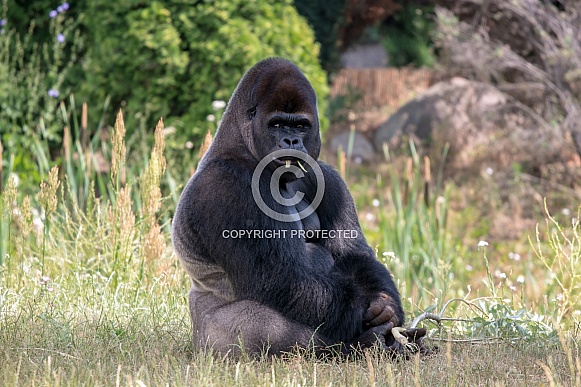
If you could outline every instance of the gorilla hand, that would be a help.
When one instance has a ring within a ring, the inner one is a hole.
[[[365,331],[358,337],[350,343],[349,347],[352,349],[362,349],[369,348],[375,345],[380,345],[382,349],[390,350],[390,349],[385,340],[386,336],[389,335],[394,326],[393,322],[387,322],[370,328]]]
[[[387,322],[393,323],[396,327],[400,322],[397,317],[395,310],[396,303],[386,293],[380,292],[377,298],[371,302],[363,317],[364,325],[373,327],[378,326]]]

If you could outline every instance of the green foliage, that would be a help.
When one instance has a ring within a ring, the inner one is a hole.
[[[213,112],[211,106],[213,100],[228,100],[241,76],[254,63],[267,57],[282,56],[298,64],[312,83],[318,95],[323,129],[327,126],[325,117],[327,89],[326,78],[317,61],[318,49],[308,25],[297,13],[290,0],[280,1],[201,1],[193,3],[187,1],[167,0],[142,3],[126,0],[115,2],[100,0],[86,3],[86,14],[99,16],[86,18],[86,26],[89,34],[88,55],[84,67],[86,78],[83,88],[84,94],[91,100],[103,100],[107,94],[111,95],[113,107],[123,105],[128,115],[128,129],[133,128],[136,120],[142,120],[149,128],[161,115],[168,126],[177,128],[173,140],[182,144],[189,140],[199,143],[207,128],[206,117]]]
[[[396,13],[381,27],[382,43],[388,54],[388,59],[391,66],[404,66],[412,64],[418,67],[425,66],[432,67],[435,63],[435,56],[433,50],[433,43],[431,39],[431,34],[434,29],[434,15],[433,6],[424,7],[420,7],[413,5],[407,5],[400,11]]]
[[[3,148],[3,166],[27,176],[30,183],[38,183],[42,174],[48,172],[48,158],[41,156],[50,154],[51,146],[60,141],[63,128],[63,123],[58,113],[59,102],[61,97],[71,91],[65,84],[65,80],[76,59],[76,54],[81,48],[81,43],[77,29],[77,22],[67,17],[66,11],[53,18],[49,18],[48,11],[44,17],[48,26],[48,42],[38,44],[39,40],[46,40],[47,36],[36,30],[34,21],[31,22],[25,35],[20,34],[7,18],[0,34],[0,138]],[[7,14],[5,2],[3,14]],[[62,42],[57,41],[58,37],[63,38]]]
[[[339,61],[338,42],[338,28],[342,22],[346,4],[346,0],[294,0],[294,4],[298,12],[308,20],[314,31],[316,39],[321,44],[321,49],[319,57],[322,65],[328,71],[334,70],[340,65]]]
[[[571,224],[567,225],[560,224],[549,212],[545,204],[545,209],[547,216],[546,235],[542,235],[537,226],[536,239],[532,244],[537,259],[547,270],[548,276],[545,280],[547,285],[546,292],[547,298],[556,306],[555,315],[557,323],[571,325],[570,316],[579,322],[581,315],[581,245],[581,205],[578,209],[576,216],[572,218]]]
[[[403,293],[417,300],[437,294],[437,297],[445,297],[448,290],[459,280],[458,275],[464,270],[458,270],[459,266],[456,257],[462,253],[463,247],[453,241],[447,227],[449,199],[449,190],[439,193],[440,175],[434,195],[430,193],[431,188],[424,175],[423,170],[426,166],[421,163],[412,141],[410,141],[411,158],[407,158],[406,173],[399,172],[401,167],[391,163],[388,178],[389,188],[385,207],[390,210],[380,214],[380,227],[382,234],[383,259],[388,267],[393,271],[394,277],[400,281]],[[384,149],[387,160],[392,161],[386,146]]]

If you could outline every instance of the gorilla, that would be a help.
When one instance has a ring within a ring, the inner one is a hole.
[[[388,350],[401,351],[403,347],[394,339],[391,330],[404,324],[404,316],[400,296],[386,267],[377,261],[361,230],[352,198],[343,180],[333,168],[317,159],[321,148],[316,95],[308,80],[294,64],[282,58],[270,58],[260,62],[245,73],[230,99],[212,144],[200,162],[197,170],[182,192],[173,221],[172,239],[175,251],[192,281],[189,302],[195,346],[209,347],[220,353],[280,354],[298,347],[313,350],[317,355],[340,354],[349,355],[358,349],[378,345]],[[425,329],[407,329],[402,334],[417,343],[425,333]]]

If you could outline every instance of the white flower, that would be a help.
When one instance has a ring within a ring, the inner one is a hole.
[[[477,246],[480,247],[485,247],[489,245],[489,243],[483,240],[481,240],[479,241]]]
[[[562,212],[563,215],[568,216],[570,215],[570,210],[567,208],[563,208],[561,212]]]
[[[46,276],[41,276],[40,283],[41,285],[45,285],[46,284],[50,281],[50,277]]]
[[[514,261],[518,261],[517,262],[521,260],[521,256],[520,255],[516,253],[511,252],[508,254],[508,258]]]
[[[377,199],[373,199],[372,202],[373,207],[379,207],[380,203],[381,202]]]
[[[185,144],[185,146],[187,149],[191,149],[195,146],[194,145],[191,141],[187,141]]]
[[[210,122],[214,122],[216,118],[215,117],[213,114],[211,114],[207,116],[206,119],[206,120]]]
[[[390,252],[383,252],[383,256],[386,257],[395,258],[396,256],[394,252],[392,251],[388,251]]]
[[[488,169],[487,167],[485,171],[489,176],[493,175],[494,172],[492,168],[488,167]]]
[[[474,268],[470,265],[468,263],[465,267],[466,271],[472,271],[473,269]]]
[[[223,101],[221,100],[217,100],[212,102],[212,108],[213,110],[217,110],[224,109],[226,105],[227,104]]]
[[[519,275],[516,280],[518,283],[523,284],[525,281],[525,277],[523,275]]]
[[[33,219],[33,227],[35,231],[35,232],[40,233],[43,231],[44,225],[41,219],[37,217]]]
[[[373,213],[367,212],[365,215],[366,220],[369,221],[374,221],[375,219],[375,215],[371,214]]]
[[[9,177],[9,179],[13,179],[14,185],[16,187],[18,187],[20,182],[20,179],[18,175],[14,173],[11,173]]]
[[[505,279],[507,278],[506,273],[502,272],[501,273],[498,269],[496,272],[495,270],[495,275],[496,277],[501,279]]]
[[[511,286],[509,287],[511,291],[516,292],[517,288],[515,286]]]

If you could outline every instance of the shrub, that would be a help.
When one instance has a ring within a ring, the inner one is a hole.
[[[309,78],[318,94],[320,111],[325,113],[327,89],[326,78],[317,61],[318,49],[307,23],[296,13],[291,0],[279,1],[249,1],[243,0],[186,2],[173,0],[163,0],[137,4],[128,0],[114,2],[100,0],[85,3],[87,15],[99,15],[85,20],[89,36],[87,59],[84,68],[86,80],[82,90],[89,100],[101,101],[110,93],[114,109],[122,105],[127,113],[128,129],[132,128],[136,122],[143,122],[150,128],[161,115],[168,126],[173,127],[178,131],[170,142],[192,140],[197,144],[209,126],[205,118],[212,113],[212,100],[227,100],[244,71],[257,61],[270,56],[281,56],[296,62]],[[326,119],[322,117],[322,127],[326,127]]]
[[[397,12],[389,19],[384,24],[381,28],[382,43],[387,51],[390,65],[397,66],[405,66],[411,64],[419,67],[424,66],[432,67],[435,63],[435,56],[433,50],[433,43],[431,39],[431,35],[434,29],[434,11],[433,6],[418,7],[412,4],[404,7],[401,11]]]

